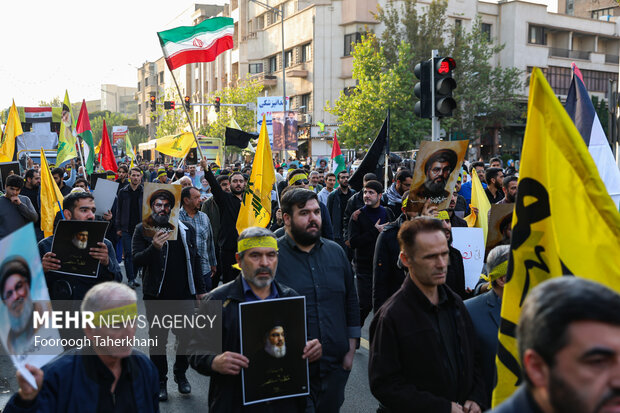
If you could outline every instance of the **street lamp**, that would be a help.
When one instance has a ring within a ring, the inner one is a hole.
[[[285,56],[284,33],[284,13],[283,9],[275,8],[259,0],[249,0],[271,11],[280,16],[281,20],[281,30],[282,52],[282,73],[283,95],[283,112],[287,111],[286,110],[286,89],[285,78],[286,60]]]

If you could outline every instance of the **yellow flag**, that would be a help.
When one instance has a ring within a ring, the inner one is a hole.
[[[512,222],[511,255],[508,270],[508,280],[503,293],[497,364],[498,381],[493,394],[493,406],[496,406],[510,396],[522,382],[515,333],[524,298],[533,287],[550,278],[566,275],[574,275],[599,282],[620,292],[620,262],[617,258],[620,253],[620,214],[608,193],[595,164],[580,134],[538,68],[534,68],[530,80],[527,123],[523,146],[517,198]]]
[[[196,142],[192,133],[190,132],[186,132],[184,133],[175,135],[171,135],[156,139],[156,150],[167,155],[178,158],[184,158],[191,148],[196,147]]]
[[[275,176],[270,145],[266,127],[265,115],[263,115],[263,122],[261,128],[256,152],[254,158],[250,179],[246,186],[246,190],[244,194],[236,225],[239,234],[246,228],[254,226],[267,227],[270,222],[271,214],[271,191],[275,181]]]
[[[40,173],[41,181],[40,185],[41,223],[41,229],[46,237],[52,235],[54,230],[54,220],[56,215],[62,208],[61,206],[64,198],[53,178],[46,159],[43,149],[41,149],[41,162]]]
[[[219,150],[218,153],[217,153],[215,162],[219,168],[220,166],[221,168],[221,163],[219,155]]]
[[[7,122],[5,126],[5,130],[0,143],[0,162],[9,162],[13,160],[15,148],[15,143],[16,137],[23,134],[21,123],[17,109],[13,100],[13,102],[9,112]]]
[[[60,131],[58,139],[58,144],[56,164],[59,165],[66,161],[77,157],[76,144],[76,131],[75,133],[76,120],[73,115],[72,107],[66,90],[64,101],[62,105],[62,110],[60,126]]]
[[[488,231],[488,213],[491,207],[490,203],[478,176],[478,175],[475,171],[471,173],[472,183],[472,190],[471,205],[479,210],[477,214],[472,210],[471,214],[464,218],[470,227],[477,227],[483,229],[485,243]]]

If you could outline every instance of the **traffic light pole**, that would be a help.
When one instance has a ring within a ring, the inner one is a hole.
[[[439,50],[433,49],[431,57],[431,99],[432,105],[431,109],[432,133],[431,137],[433,141],[440,141],[439,133],[440,135],[440,123],[439,119],[436,115],[435,88],[435,57],[439,57]]]
[[[185,105],[182,105],[183,109],[186,114],[191,130],[195,139],[196,144],[199,152],[200,154],[200,158],[204,158],[204,155],[197,139],[197,137],[192,120],[190,114]],[[174,70],[170,70],[170,71],[178,92],[180,100],[183,102],[183,96],[181,93],[181,91],[173,71]]]

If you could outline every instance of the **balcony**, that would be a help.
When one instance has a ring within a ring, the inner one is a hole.
[[[609,54],[605,54],[605,63],[614,64],[618,64],[620,63],[620,59],[618,55]]]
[[[574,59],[581,60],[590,60],[590,53],[592,52],[586,51],[572,50],[560,48],[555,48],[551,47],[553,48],[549,48],[549,57],[557,57]]]
[[[249,32],[248,34],[242,37],[242,41],[244,42],[251,39],[256,39],[257,37],[257,32]]]
[[[308,70],[306,70],[305,63],[301,63],[294,66],[287,68],[286,72],[286,76],[289,77],[306,78],[308,75]]]
[[[277,85],[277,78],[275,75],[271,74],[260,73],[251,76],[252,81],[253,80],[257,80],[263,87],[272,87]]]

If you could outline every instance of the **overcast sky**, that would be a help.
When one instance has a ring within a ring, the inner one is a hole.
[[[107,83],[135,87],[137,83],[137,68],[147,60],[152,61],[162,56],[156,32],[180,25],[175,19],[195,2],[184,0],[105,0],[101,1],[81,0],[15,0],[2,2],[2,18],[0,24],[0,108],[9,107],[13,98],[17,106],[36,106],[40,100],[48,101],[57,96],[63,97],[67,88],[72,102],[101,99],[100,85]],[[210,0],[203,3],[224,4],[224,0]]]

